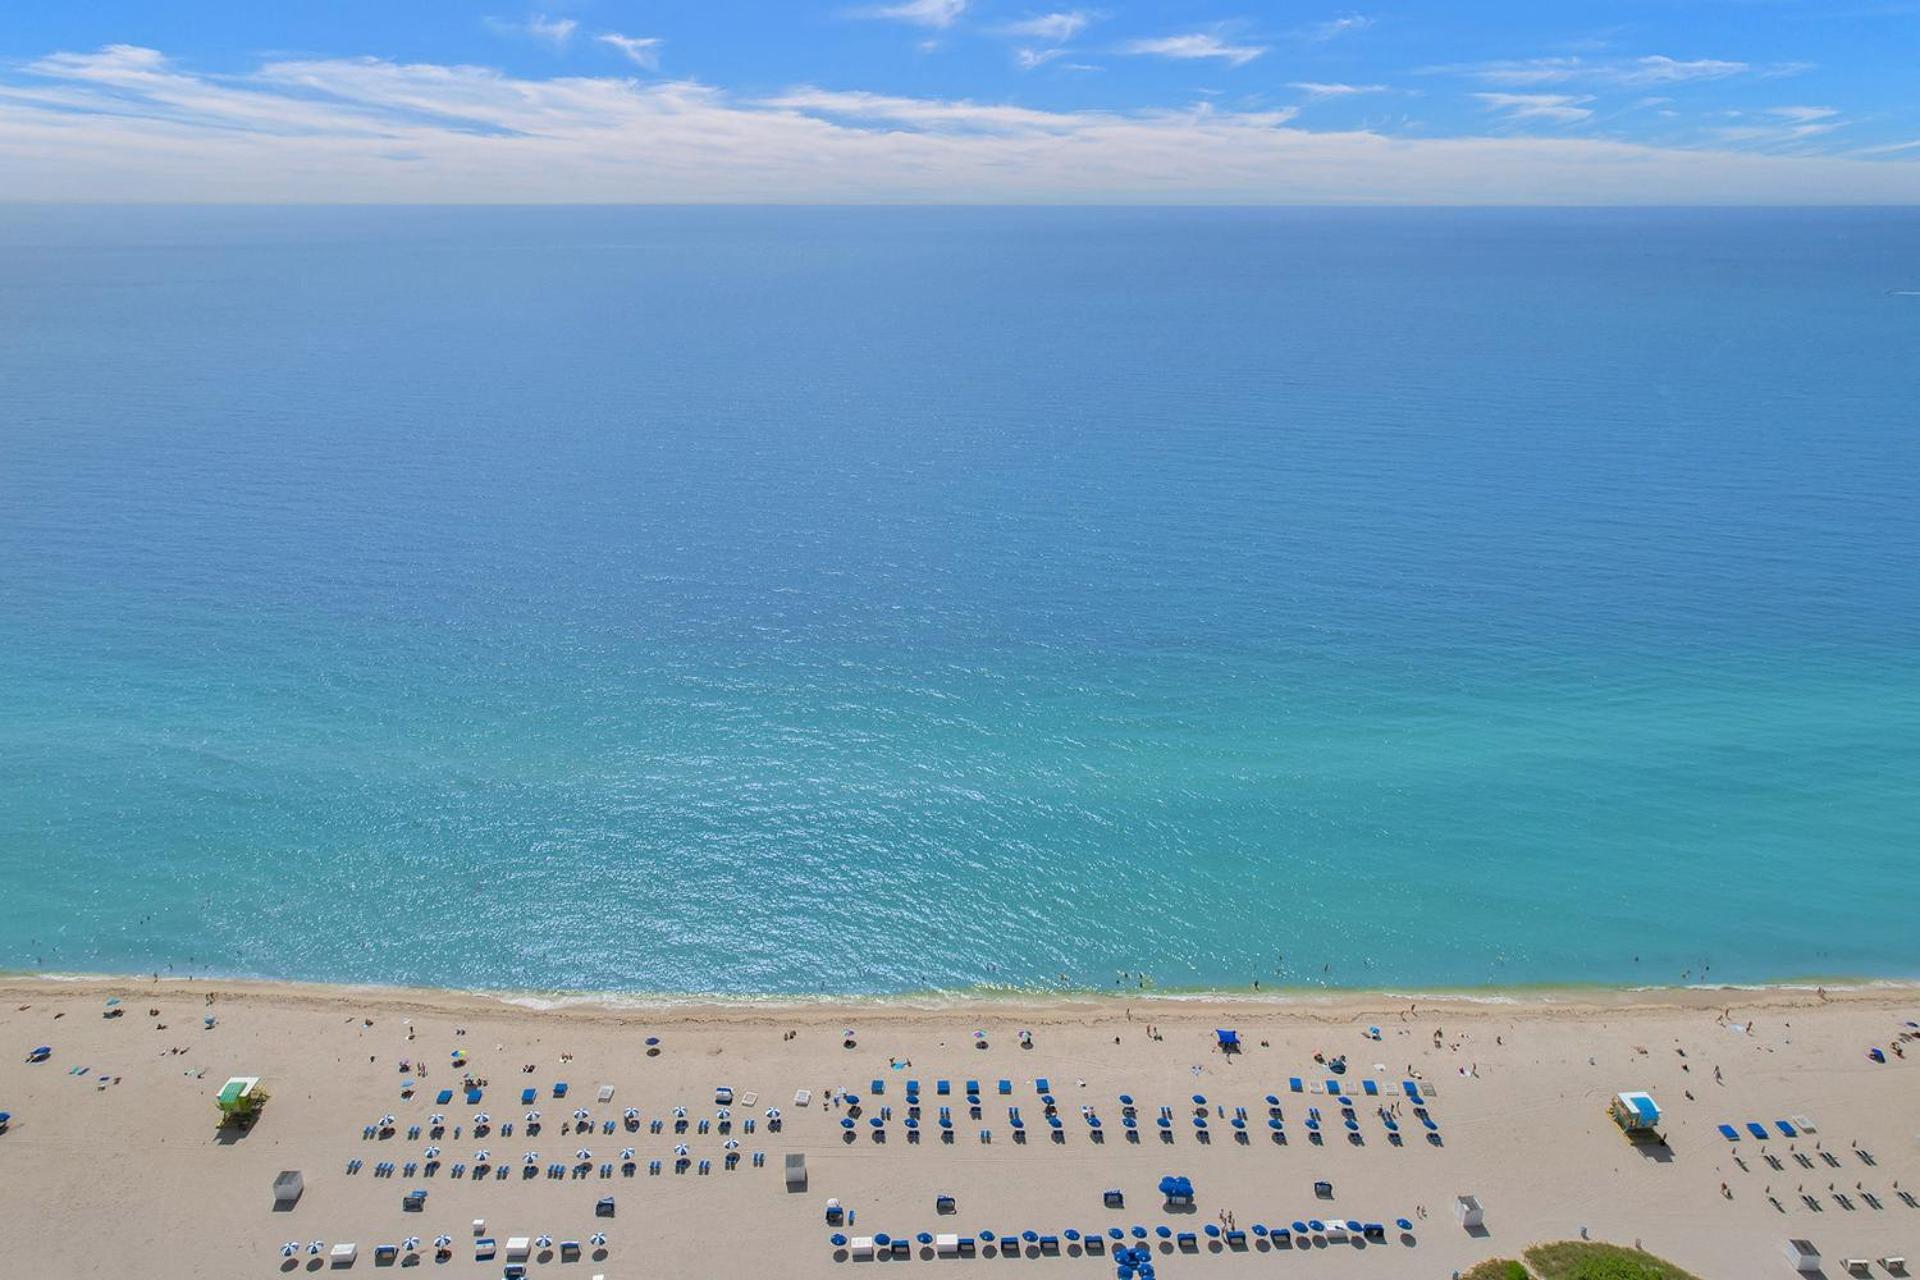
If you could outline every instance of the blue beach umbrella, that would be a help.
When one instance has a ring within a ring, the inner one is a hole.
[[[1107,1233],[1111,1239],[1118,1241],[1125,1238],[1125,1233],[1120,1227],[1110,1227]]]
[[[1401,1231],[1413,1231],[1413,1223],[1408,1219],[1403,1217],[1395,1220],[1395,1224]]]
[[[933,1236],[929,1232],[922,1231],[916,1235],[917,1242],[924,1245],[932,1243]]]
[[[994,1232],[990,1230],[986,1230],[978,1233],[980,1239],[990,1243],[994,1241],[996,1237]]]
[[[830,1244],[835,1247],[844,1247],[848,1242],[847,1238],[844,1234],[836,1233],[830,1236]]]
[[[1035,1230],[1027,1229],[1021,1233],[1021,1239],[1030,1244],[1038,1241],[1038,1234]]]
[[[1155,1233],[1160,1239],[1170,1239],[1173,1233],[1169,1227],[1163,1224],[1155,1227]]]
[[[1347,1229],[1351,1232],[1360,1232],[1362,1229],[1362,1224],[1356,1220],[1348,1220],[1346,1224]]]
[[[1279,1105],[1279,1100],[1277,1096],[1273,1094],[1269,1094],[1265,1096],[1265,1102],[1270,1106],[1275,1106]]]
[[[1268,1229],[1264,1224],[1258,1223],[1254,1223],[1250,1229],[1255,1236],[1263,1237],[1268,1234]]]
[[[1119,1102],[1124,1106],[1130,1106],[1134,1105],[1134,1101],[1131,1095],[1122,1093],[1119,1097]]]
[[[1209,1223],[1203,1227],[1205,1234],[1211,1238],[1218,1238],[1221,1234],[1220,1229],[1217,1224]]]
[[[878,1116],[870,1118],[869,1122],[872,1128],[879,1129],[883,1127],[884,1121]]]
[[[1131,1229],[1132,1236],[1136,1239],[1146,1239],[1148,1234],[1145,1226],[1135,1225]]]
[[[877,1233],[873,1238],[876,1246],[887,1246],[891,1244],[892,1240],[891,1236],[885,1233]]]
[[[1081,1237],[1081,1233],[1076,1229],[1069,1228],[1062,1233],[1068,1241],[1078,1241]]]
[[[1207,1103],[1205,1096],[1197,1093],[1191,1096],[1193,1104],[1197,1106],[1203,1106]]]
[[[1325,1231],[1325,1224],[1319,1220],[1309,1220],[1308,1226],[1312,1232],[1318,1233]]]
[[[1309,1230],[1308,1224],[1304,1221],[1296,1220],[1291,1225],[1293,1233],[1297,1235],[1303,1235],[1308,1234]]]

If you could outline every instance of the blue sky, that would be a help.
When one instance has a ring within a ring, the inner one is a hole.
[[[1718,203],[1920,202],[1920,0],[1656,0],[1603,4],[1465,0],[1351,7],[1159,0],[1073,5],[977,0],[784,1],[595,0],[524,7],[436,0],[279,4],[184,0],[164,5],[111,1],[16,8],[0,32],[0,199],[675,201],[679,200]]]

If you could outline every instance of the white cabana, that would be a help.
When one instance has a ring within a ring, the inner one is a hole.
[[[1472,1229],[1484,1226],[1484,1211],[1482,1206],[1474,1195],[1460,1195],[1455,1198],[1454,1210],[1457,1221],[1465,1229]]]
[[[959,1237],[957,1233],[936,1234],[935,1241],[936,1254],[940,1256],[952,1256],[958,1253],[959,1243]]]

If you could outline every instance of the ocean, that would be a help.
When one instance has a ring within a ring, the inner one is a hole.
[[[1920,211],[0,208],[0,969],[222,975],[543,991],[805,995],[984,991],[1485,988],[1920,977]]]

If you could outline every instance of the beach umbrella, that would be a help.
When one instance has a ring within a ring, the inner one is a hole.
[[[631,1147],[622,1149],[620,1157],[623,1161],[627,1160],[631,1160],[635,1158],[635,1149]]]
[[[1203,1229],[1206,1235],[1211,1238],[1218,1238],[1221,1233],[1218,1224],[1209,1223],[1204,1225]]]
[[[403,1091],[409,1091],[415,1088],[416,1082],[411,1079],[402,1080],[401,1087]]]
[[[1362,1229],[1362,1224],[1356,1220],[1348,1220],[1346,1224],[1347,1229],[1351,1232],[1360,1232]]]
[[[411,1236],[404,1239],[402,1245],[402,1249],[409,1252],[418,1250],[421,1242],[419,1237]]]
[[[1291,1225],[1292,1232],[1297,1235],[1303,1235],[1307,1234],[1309,1229],[1307,1222],[1296,1220]]]
[[[1268,1229],[1264,1224],[1256,1223],[1250,1227],[1251,1232],[1256,1236],[1263,1237],[1268,1234]]]
[[[740,1144],[737,1139],[728,1139],[723,1145],[724,1149],[729,1150],[737,1150]]]
[[[1068,1241],[1078,1241],[1081,1237],[1080,1232],[1076,1229],[1069,1228],[1062,1233]]]
[[[917,1242],[924,1245],[932,1243],[932,1234],[924,1231],[919,1233],[915,1238]]]
[[[627,1107],[622,1115],[626,1119],[637,1119],[639,1114],[637,1108]]]
[[[450,1247],[453,1241],[450,1236],[443,1234],[435,1237],[434,1244],[435,1248],[442,1249]]]
[[[576,1159],[583,1160],[591,1160],[591,1151],[584,1148],[576,1150]]]
[[[473,1158],[475,1163],[485,1163],[490,1161],[490,1151],[483,1149],[476,1152]]]
[[[878,1246],[886,1246],[891,1244],[892,1240],[891,1236],[885,1233],[878,1233],[873,1237],[874,1243]]]
[[[295,1241],[293,1242],[287,1242],[282,1245],[281,1252],[283,1257],[293,1257],[299,1252],[300,1246],[299,1242]]]
[[[538,1156],[537,1152],[530,1151],[523,1154],[523,1163],[527,1165],[535,1165],[538,1161]]]
[[[1111,1239],[1118,1241],[1124,1239],[1125,1235],[1124,1231],[1118,1227],[1110,1227],[1107,1233]]]
[[[686,1157],[689,1153],[689,1148],[684,1144],[677,1144],[673,1150],[674,1155],[678,1157]]]
[[[677,1106],[672,1109],[671,1115],[677,1119],[684,1119],[687,1115],[686,1109],[682,1106]]]
[[[995,1233],[989,1229],[978,1233],[981,1240],[991,1243],[995,1240]]]
[[[606,1245],[607,1238],[604,1232],[595,1232],[589,1239],[589,1244],[595,1247],[602,1247]]]
[[[1030,1244],[1038,1241],[1038,1233],[1030,1228],[1021,1233],[1021,1239]]]
[[[850,1130],[856,1127],[856,1121],[850,1117],[841,1117],[840,1124],[843,1129]]]
[[[1275,1094],[1269,1094],[1265,1096],[1265,1103],[1270,1106],[1276,1106],[1280,1105],[1280,1100]]]
[[[540,1117],[540,1112],[536,1110],[526,1112],[524,1118],[527,1123],[535,1123],[539,1121]]]
[[[436,1146],[432,1146],[425,1149],[424,1156],[427,1159],[434,1159],[438,1157],[441,1149]]]
[[[844,1247],[847,1243],[847,1237],[843,1234],[839,1233],[835,1233],[830,1236],[830,1244],[836,1247]]]
[[[395,1125],[396,1121],[395,1115],[390,1114],[383,1116],[380,1123],[384,1126],[389,1127]]]
[[[879,1116],[869,1118],[869,1122],[872,1128],[879,1129],[883,1127],[884,1122]]]
[[[1244,1130],[1246,1126],[1245,1120],[1239,1117],[1235,1117],[1231,1120],[1231,1124],[1235,1129]]]
[[[318,1255],[324,1250],[325,1246],[324,1242],[320,1240],[313,1240],[307,1247],[307,1252],[311,1255]]]
[[[1283,1129],[1283,1123],[1277,1118],[1268,1118],[1267,1125],[1271,1130],[1280,1131]]]
[[[730,1109],[723,1107],[716,1111],[716,1119],[726,1120],[731,1118]]]
[[[1408,1219],[1403,1217],[1395,1220],[1395,1224],[1401,1231],[1413,1231],[1413,1223]]]
[[[771,1107],[766,1110],[765,1115],[768,1119],[777,1119],[781,1118],[781,1113],[778,1107]]]
[[[590,1118],[589,1113],[585,1108],[574,1110],[572,1118],[576,1120],[586,1120]]]
[[[1325,1231],[1325,1224],[1319,1220],[1308,1220],[1308,1226],[1311,1231],[1317,1233]]]
[[[1134,1225],[1131,1229],[1131,1233],[1135,1239],[1147,1239],[1148,1233],[1144,1226]]]
[[[1164,1239],[1170,1238],[1173,1234],[1170,1228],[1165,1225],[1160,1225],[1155,1228],[1155,1233],[1159,1238]]]
[[[1191,1096],[1193,1104],[1197,1106],[1203,1106],[1207,1103],[1205,1096],[1197,1093]]]

